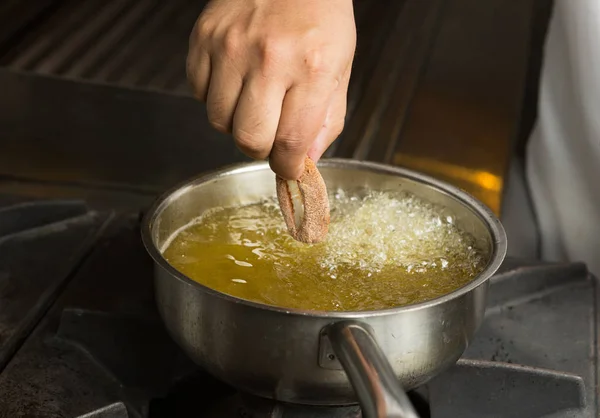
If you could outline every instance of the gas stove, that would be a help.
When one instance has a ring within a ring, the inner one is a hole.
[[[153,300],[152,263],[141,244],[138,211],[97,210],[80,200],[32,200],[0,194],[0,417],[63,418],[146,418],[231,417],[262,418],[319,417],[340,418],[361,417],[358,406],[331,408],[284,405],[242,395],[196,367],[169,338],[161,322]],[[598,417],[598,283],[582,264],[548,264],[508,258],[492,281],[487,316],[472,345],[456,365],[409,395],[421,417],[441,418],[500,417],[530,418],[545,417]]]

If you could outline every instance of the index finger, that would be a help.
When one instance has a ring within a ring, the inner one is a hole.
[[[304,170],[304,160],[308,151],[325,123],[328,109],[335,87],[335,82],[330,83],[314,83],[302,85],[295,85],[288,90],[283,101],[280,119],[272,150],[269,156],[270,166],[275,173],[286,180],[297,180]]]

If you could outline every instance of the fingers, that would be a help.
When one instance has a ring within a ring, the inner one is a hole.
[[[259,75],[251,77],[244,85],[242,92],[239,98],[233,121],[233,128],[232,132],[238,148],[247,155],[255,159],[266,159],[270,154],[278,127],[284,98],[286,90],[282,84],[268,81],[263,77]]]
[[[197,50],[188,55],[186,67],[187,73],[187,77],[191,84],[194,95],[197,99],[206,102],[211,73],[210,55],[202,50]]]
[[[209,122],[219,131],[233,134],[237,146],[246,154],[255,159],[269,158],[271,168],[284,179],[296,179],[302,174],[307,153],[317,161],[342,128],[345,111],[347,82],[344,78],[344,70],[351,64],[356,42],[356,30],[352,2],[347,0],[309,1],[271,1],[249,2],[245,0],[211,0],[198,19],[190,36],[187,66],[187,72],[196,97],[205,101]]]
[[[347,95],[345,90],[335,92],[324,123],[320,131],[307,154],[316,164],[332,143],[339,137],[344,127],[345,117],[346,111]]]
[[[322,127],[317,137],[308,151],[308,156],[316,163],[333,142],[339,137],[343,130],[344,126],[347,108],[347,95],[351,69],[351,62],[334,93],[332,100],[328,110],[324,125]]]
[[[214,128],[225,133],[231,133],[233,116],[242,87],[242,77],[232,61],[227,54],[213,56],[209,55],[210,45],[210,39],[209,32],[213,31],[202,24],[203,20],[199,18],[190,37],[189,51],[186,64],[187,76],[192,86],[196,98],[206,102],[208,120]]]
[[[333,82],[322,82],[294,86],[288,91],[283,101],[281,116],[274,143],[269,158],[270,165],[273,171],[285,179],[292,180],[299,178],[304,169],[304,160],[310,147],[320,131],[325,121],[334,90],[338,86]]]
[[[242,77],[232,64],[227,58],[223,58],[216,61],[211,62],[211,76],[206,99],[207,111],[208,120],[214,128],[223,133],[231,133],[234,114],[242,88]]]
[[[206,50],[201,46],[201,39],[199,35],[199,23],[197,22],[191,34],[190,34],[188,55],[186,62],[186,68],[187,78],[191,85],[195,97],[202,101],[206,101],[211,72],[211,65],[210,56]]]

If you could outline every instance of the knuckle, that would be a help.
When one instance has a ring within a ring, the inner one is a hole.
[[[296,134],[286,133],[280,133],[277,138],[277,147],[281,153],[291,153],[296,154],[302,151],[306,148],[306,141],[300,136]]]
[[[192,34],[193,40],[202,42],[208,40],[211,36],[213,32],[213,25],[211,21],[206,16],[201,16],[197,21]]]
[[[258,50],[262,65],[264,71],[268,71],[277,65],[278,62],[282,61],[287,49],[286,42],[278,38],[268,35],[259,40],[258,45]]]
[[[333,73],[332,69],[332,65],[330,61],[328,61],[323,51],[319,49],[312,49],[304,54],[303,62],[306,72],[311,76],[315,76],[328,75]]]
[[[229,28],[226,32],[223,37],[222,44],[223,51],[225,55],[231,58],[237,56],[239,52],[242,48],[243,37],[240,30],[234,26]]]

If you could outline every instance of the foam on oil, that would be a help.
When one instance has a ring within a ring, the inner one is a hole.
[[[356,311],[381,309],[417,303],[447,294],[469,282],[485,267],[486,259],[475,247],[472,238],[457,228],[452,217],[441,208],[408,193],[372,192],[350,195],[338,190],[330,196],[331,222],[328,236],[324,242],[311,245],[300,243],[289,236],[275,198],[245,206],[221,208],[208,211],[176,234],[163,252],[168,262],[191,279],[221,292],[244,299],[289,308],[334,311]]]

